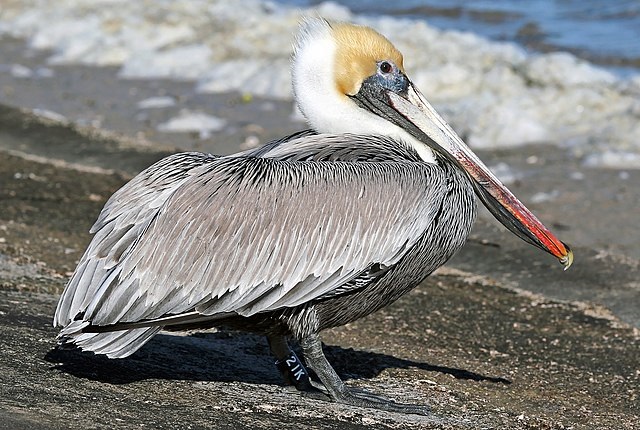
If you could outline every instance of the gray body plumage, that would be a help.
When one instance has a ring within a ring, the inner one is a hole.
[[[297,338],[356,320],[398,299],[449,259],[464,243],[475,218],[475,196],[465,173],[441,156],[435,164],[422,161],[416,152],[400,142],[378,136],[315,134],[309,130],[244,153],[221,157],[192,152],[170,156],[149,167],[111,197],[91,230],[94,237],[60,299],[53,323],[63,326],[61,338],[84,349],[122,358],[136,351],[161,328],[226,326],[270,334],[292,335]]]

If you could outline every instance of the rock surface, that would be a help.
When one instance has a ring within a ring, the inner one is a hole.
[[[4,344],[0,351],[0,428],[12,429],[154,428],[261,428],[272,429],[323,428],[362,428],[631,429],[640,428],[640,346],[638,324],[637,260],[598,250],[598,241],[608,234],[605,227],[585,245],[577,247],[576,266],[564,274],[555,263],[481,217],[468,245],[449,265],[393,305],[365,319],[324,333],[327,355],[347,383],[405,402],[431,404],[433,416],[419,417],[344,406],[305,398],[282,385],[264,339],[250,334],[214,331],[159,335],[132,357],[115,361],[91,354],[57,350],[51,320],[57,297],[89,239],[88,229],[107,198],[131,175],[168,153],[98,133],[47,121],[9,107],[1,107],[0,112],[0,327]],[[551,158],[539,165],[541,180],[534,185],[516,184],[516,192],[530,195],[549,181],[568,195],[561,179],[552,173],[567,160]],[[632,220],[633,196],[618,203],[629,213],[598,221],[621,225]],[[609,171],[592,171],[584,181],[604,184]],[[560,210],[541,206],[541,218],[563,220]],[[573,239],[581,237],[566,221],[557,221],[555,228],[564,228]],[[508,153],[491,155],[508,162],[522,158],[521,154]],[[591,192],[592,210],[607,198]],[[545,149],[530,149],[538,157],[545,157]],[[637,249],[617,242],[630,255]],[[562,210],[579,205],[575,197]]]

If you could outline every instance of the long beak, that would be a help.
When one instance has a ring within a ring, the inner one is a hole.
[[[476,193],[487,208],[502,224],[519,237],[537,247],[555,256],[564,266],[565,271],[573,263],[573,254],[569,247],[562,242],[541,223],[486,166],[461,139],[414,86],[409,84],[407,92],[401,95],[391,91],[387,92],[391,106],[412,125],[407,131],[439,153],[454,161],[466,171],[471,179]]]

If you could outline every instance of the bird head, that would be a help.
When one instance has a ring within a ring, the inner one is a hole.
[[[371,28],[345,23],[331,23],[322,19],[307,19],[302,25],[296,40],[292,65],[292,79],[295,98],[302,113],[316,132],[336,134],[347,133],[387,137],[416,151],[422,160],[429,163],[436,163],[436,153],[452,161],[467,173],[480,200],[498,220],[517,236],[558,258],[566,270],[573,262],[573,252],[542,224],[484,164],[436,111],[411,81],[404,70],[403,57],[390,41]]]

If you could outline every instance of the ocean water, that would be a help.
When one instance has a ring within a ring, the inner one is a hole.
[[[602,65],[624,76],[640,73],[640,2],[636,0],[487,0],[401,0],[392,2],[379,0],[339,0],[338,3],[347,7],[354,13],[368,15],[384,15],[424,20],[429,24],[441,29],[453,29],[475,33],[496,41],[516,42],[531,52],[567,51],[591,62]],[[279,0],[280,3],[302,7],[309,7],[319,2],[307,0]]]
[[[403,53],[410,78],[471,146],[490,150],[538,142],[564,148],[588,167],[640,168],[640,74],[631,66],[640,48],[628,40],[640,30],[640,25],[623,25],[628,20],[639,20],[635,2],[557,1],[485,1],[440,0],[388,2],[377,1],[311,2],[252,0],[198,0],[178,1],[160,0],[152,2],[121,0],[3,0],[0,6],[0,37],[5,34],[26,39],[30,49],[51,52],[46,65],[75,64],[118,67],[121,79],[158,77],[193,82],[195,92],[208,93],[233,91],[284,100],[292,100],[289,66],[293,37],[303,16],[317,16],[369,25],[388,37]],[[179,132],[186,122],[202,124],[202,136],[224,123],[224,118],[180,118],[164,127],[162,132]],[[47,80],[47,76],[18,64],[3,64],[0,57],[0,72]],[[610,32],[607,16],[616,22],[619,38],[606,42]],[[577,23],[572,31],[570,23],[582,20],[586,34]],[[574,5],[570,12],[561,12],[564,4]],[[607,12],[595,5],[610,5]],[[607,37],[592,36],[599,31]],[[539,44],[531,44],[537,35]]]

